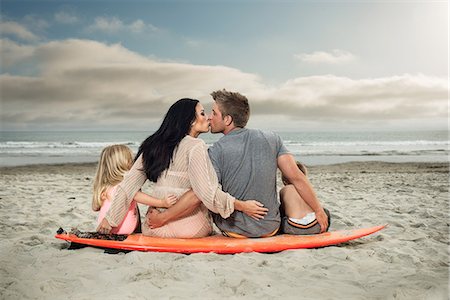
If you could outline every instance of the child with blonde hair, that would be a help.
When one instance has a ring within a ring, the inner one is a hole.
[[[97,220],[97,226],[103,219],[110,208],[112,199],[118,185],[124,179],[124,174],[130,170],[133,164],[133,155],[131,149],[125,145],[112,145],[103,149],[99,161],[94,181],[92,204],[92,209],[99,212]],[[114,228],[110,233],[119,234],[130,234],[136,231],[140,231],[140,217],[138,208],[136,202],[150,206],[167,208],[176,203],[177,197],[173,195],[169,195],[164,199],[157,199],[139,191],[135,195],[124,220],[119,226]]]

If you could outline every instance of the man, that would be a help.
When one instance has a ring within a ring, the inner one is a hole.
[[[283,232],[294,234],[310,234],[324,232],[329,228],[329,215],[325,211],[317,198],[311,185],[305,175],[299,170],[293,157],[284,146],[279,136],[273,133],[245,128],[250,114],[249,104],[247,98],[241,94],[222,90],[211,93],[214,101],[210,118],[211,133],[224,133],[224,136],[209,149],[210,157],[224,191],[239,199],[255,199],[264,204],[268,211],[262,219],[252,218],[236,210],[229,218],[225,219],[216,214],[212,214],[215,223],[224,235],[237,238],[246,237],[265,237],[275,235],[282,226]],[[150,214],[149,224],[154,227],[158,227],[189,212],[191,204],[181,201],[161,214],[156,213]],[[283,196],[285,211],[281,220],[277,195],[276,178],[277,167],[295,188],[287,189]]]

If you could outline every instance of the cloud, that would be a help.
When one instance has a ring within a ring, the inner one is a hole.
[[[134,21],[129,24],[125,24],[123,21],[116,17],[96,17],[93,24],[89,25],[87,28],[87,32],[102,32],[112,34],[123,32],[141,33],[147,31],[152,32],[156,32],[160,30],[157,27],[151,24],[145,24],[145,22],[139,19]]]
[[[2,64],[2,69],[8,68],[17,64],[31,57],[34,50],[34,46],[20,45],[8,39],[0,39],[0,56]]]
[[[78,22],[79,21],[78,17],[74,14],[69,12],[64,11],[60,11],[56,13],[55,12],[54,19],[58,22],[64,24],[74,24]]]
[[[33,14],[28,14],[30,15],[26,15],[23,19],[24,24],[26,24],[28,28],[33,28],[34,31],[37,32],[35,31],[41,32],[45,30],[49,27],[50,27],[49,23],[45,20],[38,16]]]
[[[7,40],[7,49],[19,49],[24,57],[36,65],[37,75],[5,73],[0,76],[0,87],[2,91],[2,106],[0,117],[4,129],[31,128],[99,128],[108,129],[121,128],[144,129],[160,120],[171,104],[179,98],[190,97],[199,99],[205,104],[211,101],[210,92],[222,88],[243,93],[250,99],[252,119],[279,118],[280,123],[296,120],[318,124],[329,122],[357,122],[364,124],[371,121],[384,123],[390,120],[405,120],[418,119],[431,120],[447,118],[447,102],[448,88],[446,79],[408,74],[383,78],[355,79],[328,75],[295,78],[277,86],[266,85],[259,76],[224,66],[195,65],[187,63],[164,62],[137,54],[118,44],[107,45],[96,41],[72,39],[45,43],[35,46],[23,46]],[[14,66],[21,56],[9,53],[8,60]]]
[[[137,20],[131,24],[129,26],[130,30],[135,33],[139,33],[143,31],[145,28],[145,24],[141,19]]]
[[[183,38],[182,40],[184,41],[185,45],[186,45],[191,48],[200,48],[204,43],[198,40],[197,40],[190,38]]]
[[[318,51],[308,54],[307,53],[295,54],[294,58],[301,61],[309,63],[313,63],[336,64],[341,64],[350,62],[355,60],[356,56],[349,52],[343,50],[335,49],[331,52]]]
[[[96,17],[95,20],[94,24],[90,25],[88,28],[89,31],[98,31],[110,33],[115,33],[123,29],[125,27],[124,26],[123,22],[119,19],[115,17],[110,18],[102,17]]]
[[[24,41],[34,41],[38,40],[38,37],[22,25],[16,22],[10,21],[0,22],[0,31],[2,36],[13,36],[18,38]]]
[[[378,120],[376,121],[421,118],[446,118],[447,112],[447,100],[448,87],[445,79],[424,76],[404,74],[405,75],[382,78],[354,80],[349,78],[332,76],[316,76],[300,78],[288,81],[277,90],[275,95],[268,95],[255,104],[254,111],[259,114],[279,114],[308,120],[325,121],[337,121],[342,120],[363,121]]]
[[[2,74],[0,80],[3,102],[0,116],[4,126],[10,128],[19,127],[25,124],[31,127],[41,124],[63,128],[85,124],[89,125],[126,123],[130,126],[144,126],[151,120],[159,120],[173,102],[183,97],[210,99],[208,94],[213,90],[223,88],[225,80],[232,89],[243,90],[250,85],[257,89],[259,88],[257,76],[222,66],[199,66],[186,64],[161,62],[136,54],[117,44],[107,45],[93,41],[79,40],[66,40],[46,43],[35,47],[31,52],[32,58],[40,72],[37,76]]]

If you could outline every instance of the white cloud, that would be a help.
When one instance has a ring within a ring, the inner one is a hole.
[[[75,14],[64,11],[60,11],[56,13],[55,12],[54,19],[58,22],[64,24],[74,24],[78,22],[79,20],[77,16]]]
[[[119,19],[115,17],[108,18],[104,17],[96,17],[94,23],[88,27],[89,32],[90,31],[98,31],[110,33],[115,33],[121,30],[123,30],[124,26],[123,22]]]
[[[139,19],[129,25],[130,31],[136,33],[140,33],[144,31],[146,26],[144,22],[141,20]]]
[[[172,102],[185,96],[210,100],[209,93],[213,90],[223,88],[225,81],[230,88],[244,90],[250,88],[259,89],[258,79],[255,75],[243,73],[238,70],[221,66],[200,66],[177,63],[159,62],[134,53],[119,45],[107,45],[93,41],[79,40],[66,40],[46,43],[36,47],[32,50],[33,59],[41,73],[34,77],[4,74],[0,78],[3,102],[0,118],[10,128],[24,124],[34,127],[40,124],[59,126],[66,128],[74,124],[114,124],[124,122],[131,126],[138,124],[144,127],[152,119],[160,119]]]
[[[1,74],[0,85],[2,92],[2,109],[0,115],[3,125],[11,129],[18,128],[24,124],[30,128],[54,126],[65,128],[97,126],[108,129],[118,126],[132,128],[148,128],[147,124],[160,120],[170,104],[182,97],[198,98],[205,104],[211,101],[210,92],[222,88],[243,93],[249,97],[253,119],[283,117],[281,124],[294,119],[318,124],[326,122],[358,122],[362,124],[372,121],[385,123],[390,120],[405,120],[418,119],[431,120],[447,118],[447,102],[448,88],[446,79],[410,74],[389,77],[357,80],[333,76],[316,76],[295,78],[277,86],[266,86],[259,76],[224,66],[205,66],[183,63],[163,62],[137,54],[118,44],[108,45],[94,41],[72,39],[45,43],[38,46],[24,47],[8,40],[7,49],[21,49],[22,55],[35,63],[39,72],[36,76]],[[10,65],[19,60],[11,55]]]
[[[0,22],[0,31],[3,37],[5,35],[14,36],[22,40],[27,41],[34,41],[38,40],[38,37],[30,31],[24,26],[16,22],[8,21],[4,22]]]
[[[203,42],[189,38],[183,38],[184,43],[189,47],[192,48],[198,48],[202,46]]]
[[[356,56],[349,52],[339,49],[335,49],[330,52],[318,51],[309,54],[307,53],[295,54],[293,58],[309,63],[314,63],[335,64],[341,64],[350,62],[355,60]]]
[[[96,17],[94,23],[87,27],[87,32],[104,32],[110,34],[124,32],[141,33],[147,31],[152,32],[156,32],[160,30],[152,24],[145,24],[145,22],[139,19],[134,21],[129,24],[124,23],[124,22],[116,17]]]
[[[48,22],[40,17],[36,15],[32,14],[29,15],[27,15],[23,18],[23,22],[28,25],[26,26],[29,28],[33,28],[34,31],[43,31],[47,29],[50,26]]]
[[[448,87],[445,79],[418,75],[403,74],[405,75],[382,78],[354,80],[349,78],[330,76],[317,76],[298,78],[288,81],[277,89],[275,94],[260,99],[255,108],[257,113],[266,114],[278,114],[310,120],[324,121],[329,120],[357,120],[362,121],[379,120],[390,120],[420,118],[445,118],[447,113],[447,99]]]
[[[31,57],[35,47],[24,45],[20,45],[8,39],[0,39],[0,56],[3,68],[8,68],[20,62],[22,62],[26,59]]]

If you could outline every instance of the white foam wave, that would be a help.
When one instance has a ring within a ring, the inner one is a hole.
[[[115,144],[123,144],[127,145],[131,147],[137,147],[141,144],[137,142],[122,141],[114,142],[76,142],[78,141],[72,142],[39,142],[17,141],[9,141],[5,142],[0,142],[0,149],[18,148],[25,149],[38,149],[36,148],[44,149],[48,148],[52,149],[59,148],[63,149],[84,148],[103,148],[110,145]]]
[[[316,146],[320,147],[335,146],[412,146],[416,145],[431,146],[450,146],[450,141],[431,141],[427,140],[405,141],[351,141],[345,142],[347,141],[317,142],[302,142],[296,141],[288,140],[283,142],[285,145],[300,146]]]

